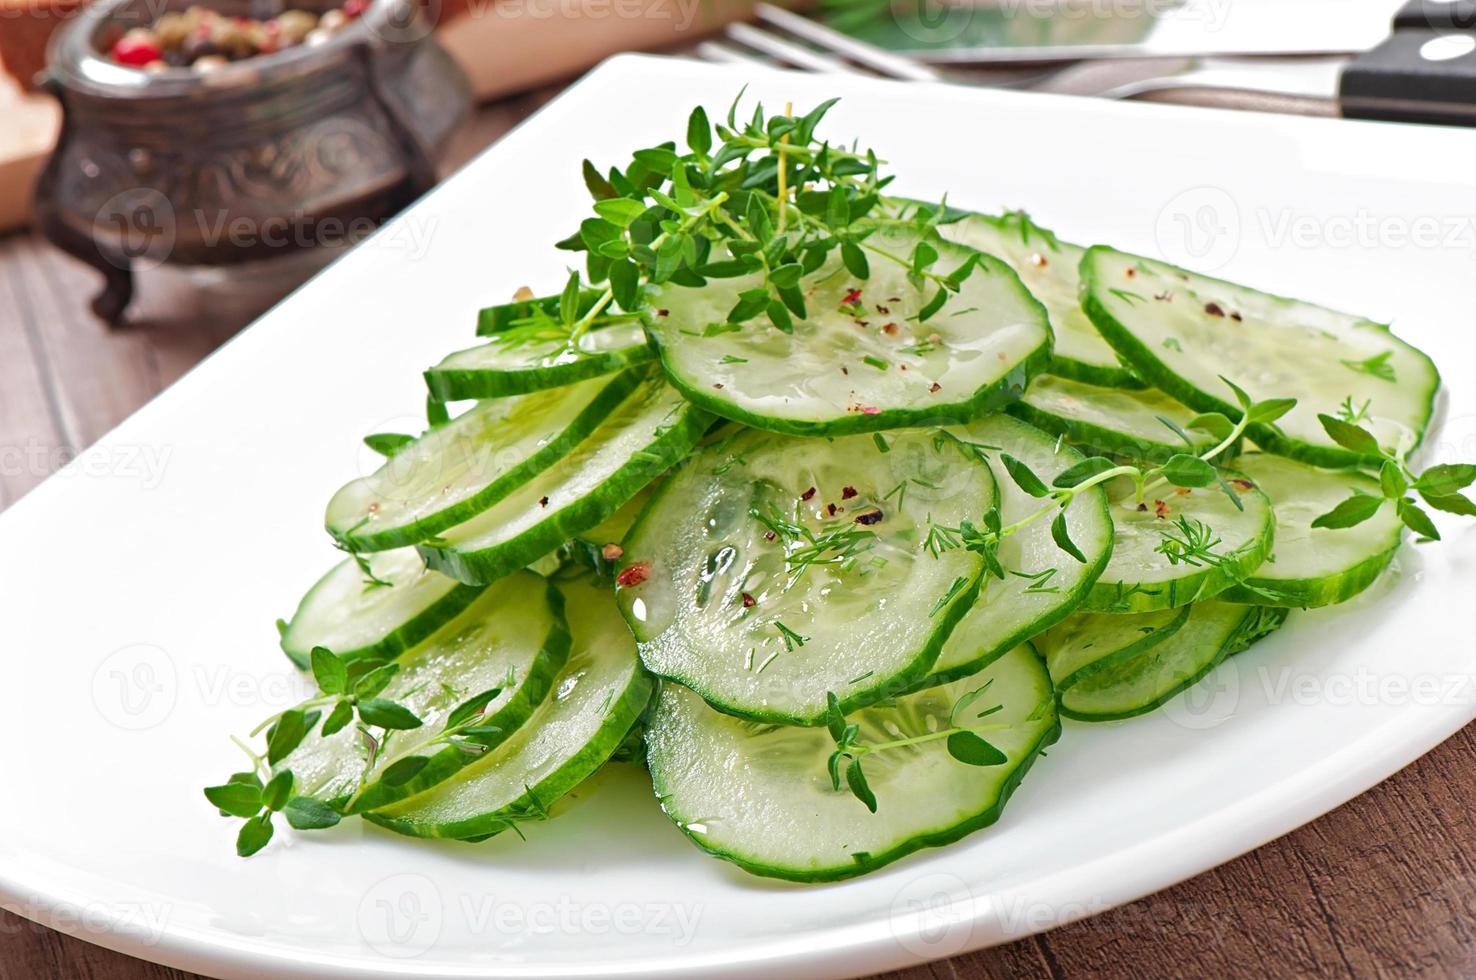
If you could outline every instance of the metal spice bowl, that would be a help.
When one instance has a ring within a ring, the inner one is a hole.
[[[126,29],[149,25],[165,10],[182,10],[195,0],[98,0],[54,36],[44,86],[61,100],[65,116],[58,144],[36,186],[38,226],[53,243],[104,273],[106,283],[91,305],[98,317],[117,324],[133,296],[134,271],[163,263],[220,267],[284,256],[378,224],[430,188],[435,180],[434,157],[470,109],[470,94],[463,74],[433,39],[416,0],[375,0],[361,16],[326,42],[233,62],[206,73],[182,67],[149,73],[115,64],[104,52]],[[245,0],[219,0],[209,5],[226,16],[271,16],[275,11]],[[291,0],[291,7],[319,12],[335,7],[333,0]]]

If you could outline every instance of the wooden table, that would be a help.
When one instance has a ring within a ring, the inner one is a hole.
[[[1474,977],[1476,971],[1476,741],[1474,725],[1379,787],[1313,823],[1236,861],[1142,901],[1030,939],[893,975],[901,980],[935,978],[1192,977]],[[96,275],[30,234],[0,238],[0,463],[0,508],[14,501],[176,379],[251,319],[249,309],[224,312],[187,283],[160,271],[144,275],[132,327],[112,332],[90,317],[85,300],[97,286]],[[0,911],[0,980],[107,977],[116,980],[160,980],[188,975],[101,949]],[[460,136],[450,155],[453,164],[470,156],[548,98],[542,92],[486,108]]]

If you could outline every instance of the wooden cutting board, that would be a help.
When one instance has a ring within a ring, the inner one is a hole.
[[[0,160],[0,233],[22,227],[28,220],[32,186],[56,138],[60,122],[60,109],[53,99],[43,94],[24,94],[9,76],[0,73]]]

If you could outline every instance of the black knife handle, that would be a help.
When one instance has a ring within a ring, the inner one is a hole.
[[[1343,73],[1340,84],[1340,100],[1343,114],[1347,117],[1476,126],[1476,33],[1406,29],[1395,31],[1384,43],[1355,59]]]
[[[1443,3],[1436,0],[1408,0],[1395,17],[1394,29],[1445,29],[1476,30],[1476,0],[1455,0]]]

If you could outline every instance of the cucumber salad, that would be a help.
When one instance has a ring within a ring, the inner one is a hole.
[[[818,882],[865,874],[922,847],[945,845],[998,821],[1014,790],[1057,739],[1091,739],[1091,725],[1149,713],[1305,609],[1344,602],[1370,587],[1408,538],[1438,540],[1433,511],[1473,517],[1476,464],[1415,465],[1440,382],[1431,359],[1378,323],[1090,243],[1068,244],[1018,211],[989,215],[894,195],[877,155],[817,134],[831,101],[804,113],[738,112],[738,101],[716,125],[697,107],[681,140],[641,149],[621,167],[582,166],[591,213],[558,247],[578,265],[560,290],[481,310],[467,346],[429,369],[426,431],[368,435],[384,464],[331,495],[324,526],[342,556],[279,627],[282,647],[314,692],[236,741],[250,763],[204,796],[231,819],[240,855],[261,851],[282,822],[299,831],[326,829],[356,815],[393,833],[475,842],[557,816],[573,791],[608,764],[644,767],[661,810],[694,845],[757,875]]]

